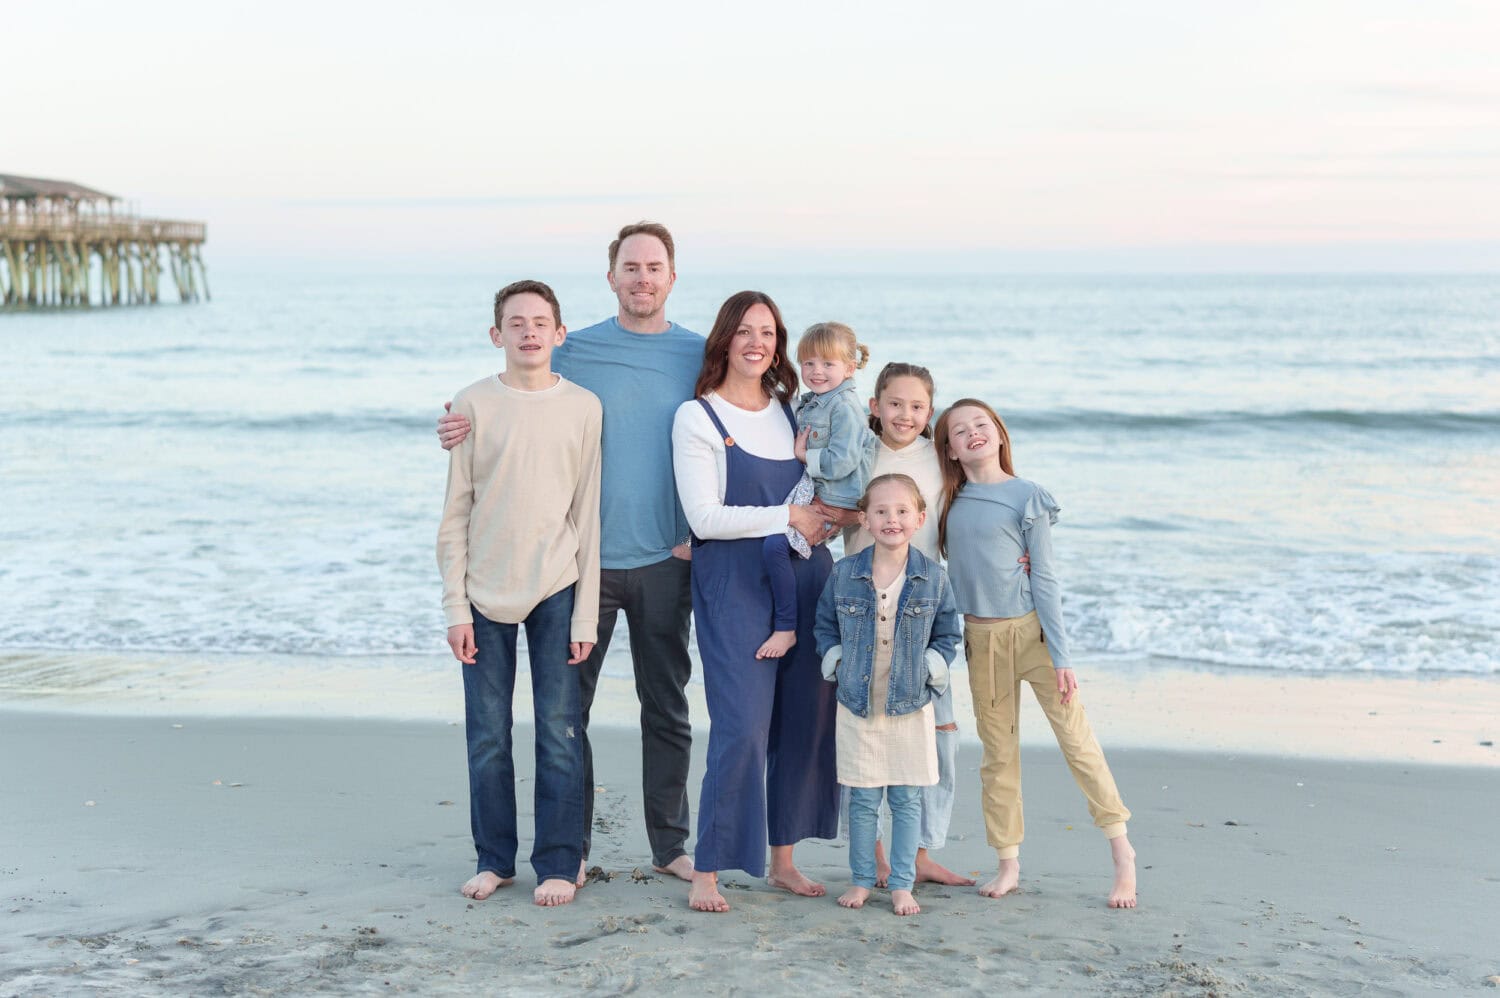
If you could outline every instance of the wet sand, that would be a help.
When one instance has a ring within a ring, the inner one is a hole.
[[[640,817],[638,736],[624,728],[596,727],[599,796],[593,881],[571,906],[544,910],[530,905],[528,791],[522,783],[522,879],[484,903],[467,902],[456,890],[472,869],[462,727],[434,721],[170,715],[128,717],[42,710],[0,712],[0,994],[242,994],[597,990],[768,994],[908,991],[1157,994],[1404,994],[1482,989],[1500,970],[1495,911],[1500,911],[1500,864],[1492,845],[1500,813],[1500,768],[1140,748],[1104,741],[1134,820],[1142,906],[1133,912],[1107,911],[1108,853],[1055,749],[1040,742],[1025,749],[1028,826],[1021,895],[990,902],[970,890],[919,885],[920,917],[895,918],[881,890],[863,911],[844,911],[832,900],[848,881],[842,844],[805,842],[798,859],[831,890],[827,899],[794,898],[733,871],[723,876],[732,913],[706,916],[686,909],[686,884],[652,875]],[[937,858],[977,877],[993,866],[977,806],[977,748],[964,746],[952,840]],[[530,771],[529,736],[518,728],[518,773]],[[694,751],[700,766],[707,731],[701,726]]]

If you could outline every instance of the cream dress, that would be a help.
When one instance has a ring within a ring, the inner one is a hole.
[[[861,718],[840,703],[837,708],[836,739],[838,783],[848,787],[925,786],[936,784],[939,778],[933,708],[930,702],[917,711],[893,717],[885,713],[891,671],[892,643],[895,638],[895,616],[906,574],[904,565],[888,588],[877,590],[876,648],[870,690],[868,717]]]

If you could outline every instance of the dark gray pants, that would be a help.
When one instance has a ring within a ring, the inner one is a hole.
[[[621,610],[626,616],[637,695],[641,705],[643,803],[653,864],[662,867],[684,854],[690,823],[687,783],[691,754],[691,725],[685,688],[692,672],[688,650],[691,597],[690,562],[670,556],[662,562],[634,569],[601,570],[598,641],[590,657],[579,667],[584,735],[585,786],[583,855],[587,858],[591,848],[595,784],[588,724],[600,672]]]

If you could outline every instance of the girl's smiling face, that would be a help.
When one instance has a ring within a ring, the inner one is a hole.
[[[925,521],[926,513],[921,508],[919,498],[911,487],[899,481],[881,482],[869,490],[861,515],[861,523],[881,547],[893,549],[906,545]]]
[[[959,406],[949,412],[947,418],[947,445],[951,454],[967,469],[1000,466],[1001,436],[1000,428],[986,411],[974,406]]]
[[[854,376],[855,364],[838,358],[812,356],[800,361],[802,383],[811,391],[817,394],[825,394],[839,387],[846,380]]]
[[[932,414],[932,399],[924,383],[917,377],[905,375],[890,379],[878,397],[870,400],[870,413],[880,420],[882,441],[891,449],[899,450],[913,443],[927,426]]]

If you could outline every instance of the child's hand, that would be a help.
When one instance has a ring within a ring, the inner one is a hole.
[[[1061,702],[1065,705],[1070,704],[1076,696],[1079,686],[1074,670],[1069,668],[1055,670],[1058,690],[1061,695]]]
[[[810,428],[803,428],[798,434],[794,443],[794,455],[801,462],[806,463],[807,457],[807,441],[811,432]]]
[[[1031,562],[1028,551],[1017,559],[1018,563],[1022,565],[1024,573],[1029,576],[1031,573]]]
[[[474,664],[477,651],[472,623],[450,626],[447,631],[447,641],[456,659],[464,664]]]
[[[591,653],[595,646],[595,642],[570,642],[569,648],[571,656],[568,661],[569,665],[576,665],[585,661]]]

